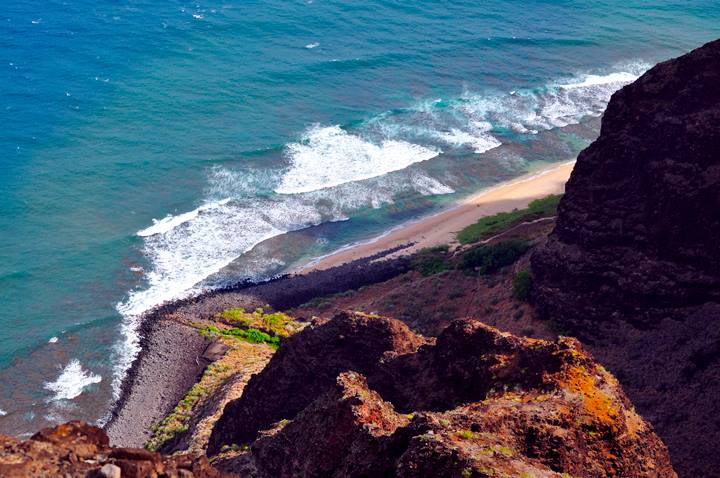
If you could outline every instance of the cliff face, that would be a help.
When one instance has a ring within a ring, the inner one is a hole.
[[[417,335],[392,334],[395,352],[379,355],[363,347],[335,347],[330,361],[327,353],[307,348],[321,337],[326,344],[351,338],[358,343],[374,343],[374,330],[405,330],[398,321],[376,317],[344,318],[301,332],[285,345],[287,357],[275,356],[267,368],[247,385],[255,402],[239,402],[224,412],[223,421],[240,425],[237,418],[263,413],[262,407],[284,399],[262,384],[284,382],[312,363],[317,376],[334,377],[322,386],[307,388],[302,400],[308,405],[261,431],[247,451],[221,456],[216,462],[222,469],[253,477],[348,477],[379,476],[418,477],[560,476],[675,477],[666,449],[650,427],[633,409],[615,379],[588,356],[577,341],[569,338],[554,342],[514,337],[475,321],[456,321],[433,342],[418,346]],[[349,364],[363,356],[362,373],[351,369],[338,372],[337,363]],[[216,435],[215,450],[234,443],[230,435]]]
[[[715,446],[720,440],[717,398],[720,394],[720,164],[720,41],[714,41],[684,56],[660,64],[613,96],[602,121],[601,137],[580,154],[558,211],[557,225],[547,242],[531,257],[535,281],[534,299],[541,314],[567,333],[577,334],[591,345],[594,355],[616,373],[639,412],[652,421],[670,450],[674,466],[681,477],[719,476],[720,460]]]
[[[263,371],[251,378],[240,398],[227,404],[223,414],[213,429],[208,448],[209,453],[217,453],[223,445],[251,443],[260,431],[271,426],[275,422],[293,417],[336,380],[338,373],[349,370],[365,373],[372,369],[381,358],[389,354],[400,354],[413,351],[425,342],[423,338],[411,332],[405,324],[394,320],[374,318],[366,315],[342,313],[321,326],[308,328],[289,338],[277,352]]]
[[[708,44],[682,57],[659,64],[613,96],[603,117],[600,137],[580,155],[559,207],[556,229],[549,241],[533,258],[533,270],[538,280],[536,296],[539,307],[546,314],[574,331],[592,327],[595,321],[621,316],[641,320],[720,298],[720,126],[720,40]]]

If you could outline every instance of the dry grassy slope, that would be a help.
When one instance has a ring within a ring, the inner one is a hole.
[[[552,338],[556,336],[547,321],[535,319],[534,311],[528,303],[513,297],[512,280],[516,272],[529,268],[530,249],[518,262],[493,274],[487,275],[470,275],[458,270],[447,271],[427,277],[416,271],[411,271],[387,281],[327,297],[319,298],[290,311],[291,315],[300,318],[329,318],[342,310],[353,310],[393,317],[404,322],[413,330],[425,336],[436,336],[453,320],[459,318],[473,318],[517,335],[538,338]],[[535,244],[542,243],[553,226],[553,221],[513,228],[512,233],[500,235],[494,238],[491,243],[512,239],[528,240]],[[448,258],[461,255],[468,247],[447,253]]]

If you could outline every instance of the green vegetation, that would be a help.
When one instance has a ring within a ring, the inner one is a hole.
[[[448,244],[434,247],[422,249],[413,257],[411,265],[413,269],[418,271],[424,276],[428,276],[440,273],[453,268],[446,258],[446,254],[449,250]]]
[[[179,434],[186,432],[190,421],[197,406],[208,397],[214,394],[221,385],[236,371],[231,365],[221,360],[208,366],[199,382],[194,385],[168,416],[152,427],[153,435],[146,445],[147,450],[156,451],[164,444]]]
[[[467,252],[463,255],[460,267],[465,270],[471,270],[476,269],[482,274],[487,274],[492,273],[505,266],[512,264],[516,261],[528,250],[529,246],[528,242],[517,240],[510,240],[491,245],[477,247]]]
[[[472,431],[468,430],[460,430],[457,432],[457,436],[462,439],[468,440],[474,438],[475,434]]]
[[[527,301],[530,297],[532,289],[533,283],[533,277],[530,271],[524,270],[519,272],[514,276],[512,286],[513,284],[513,292],[516,298],[523,301]]]
[[[278,337],[286,337],[297,331],[300,327],[298,323],[290,316],[281,312],[268,313],[262,308],[257,308],[253,311],[249,312],[242,308],[229,308],[217,315],[218,319],[224,322],[239,326],[246,329],[258,329]]]
[[[532,201],[526,209],[516,209],[510,212],[505,212],[481,218],[478,222],[465,228],[458,233],[457,238],[461,244],[467,244],[474,243],[493,236],[518,224],[546,217],[556,216],[557,206],[562,195],[550,195],[550,196]]]
[[[318,297],[314,298],[307,302],[301,305],[300,308],[306,309],[309,308],[321,310],[325,310],[331,306],[331,296],[326,297]]]
[[[361,288],[357,290],[350,289],[333,294],[328,296],[316,297],[305,303],[299,306],[299,308],[307,309],[308,308],[323,310],[327,309],[331,306],[334,299],[354,297],[357,293],[362,291],[365,288]]]
[[[276,349],[280,346],[280,336],[272,336],[260,330],[254,328],[246,329],[237,328],[223,329],[211,325],[199,330],[200,335],[207,338],[214,338],[222,336],[231,337],[251,343],[258,344],[264,343]]]

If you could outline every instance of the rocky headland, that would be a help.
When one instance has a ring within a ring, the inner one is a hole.
[[[553,342],[515,337],[476,321],[455,321],[431,342],[415,334],[399,321],[360,314],[343,314],[323,324],[307,328],[292,338],[260,374],[251,380],[242,398],[230,403],[214,429],[209,448],[211,455],[240,442],[250,444],[248,451],[228,452],[215,463],[222,469],[253,477],[358,477],[369,476],[428,477],[451,476],[474,477],[507,476],[559,477],[564,476],[624,476],[675,477],[666,449],[649,424],[637,415],[615,379],[589,356],[575,339],[565,338]]]

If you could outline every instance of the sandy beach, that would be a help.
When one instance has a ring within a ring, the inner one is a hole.
[[[391,249],[399,248],[391,256],[410,254],[420,249],[443,244],[452,244],[456,242],[456,233],[482,217],[527,206],[531,201],[552,194],[562,193],[576,161],[569,161],[532,172],[512,181],[487,189],[462,200],[458,204],[438,213],[403,225],[379,237],[366,242],[351,245],[336,252],[318,259],[299,269],[298,273],[328,269]]]

